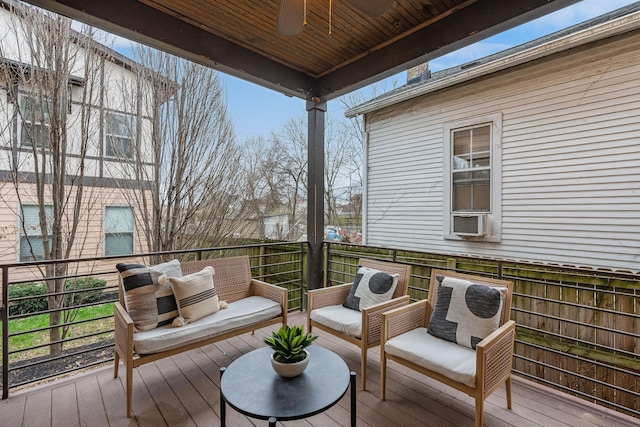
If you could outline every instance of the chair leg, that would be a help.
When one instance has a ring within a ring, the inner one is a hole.
[[[117,352],[117,351],[114,350],[114,378],[116,378],[118,377],[119,369],[119,356]]]
[[[125,366],[126,370],[126,413],[128,418],[132,418],[132,392],[133,372],[133,368],[132,364],[128,364]]]
[[[482,391],[478,390],[476,390],[475,401],[475,426],[478,427],[482,427],[483,425],[483,398]]]
[[[362,390],[366,390],[366,376],[367,354],[367,347],[363,346],[361,350],[361,382]]]
[[[381,363],[380,367],[381,373],[380,381],[381,389],[381,400],[385,401],[386,387],[386,365],[387,363],[384,351],[381,347]]]
[[[512,409],[512,403],[511,384],[511,377],[509,376],[505,382],[506,390],[507,405],[508,409]]]

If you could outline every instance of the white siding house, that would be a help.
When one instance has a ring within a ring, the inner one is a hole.
[[[272,215],[265,215],[263,219],[264,229],[264,237],[268,239],[280,240],[288,238],[289,234],[289,216],[286,214],[274,214]]]
[[[365,114],[366,152],[363,228],[364,244],[425,251],[639,272],[640,266],[640,3],[553,35],[455,69],[442,71],[419,83],[405,86],[350,110],[347,115]]]

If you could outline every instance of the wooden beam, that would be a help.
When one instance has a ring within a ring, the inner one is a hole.
[[[288,95],[310,100],[315,93],[315,79],[256,53],[135,0],[88,1],[84,0],[29,0],[30,3],[121,36],[171,53],[242,79],[258,84]]]
[[[337,69],[333,72],[321,78],[319,84],[320,96],[331,99],[395,74],[414,66],[441,56],[549,13],[577,2],[577,0],[480,0],[405,37],[401,38],[381,49],[372,52],[360,59]]]
[[[305,64],[295,64],[291,67],[251,50],[136,0],[87,1],[83,0],[29,0],[31,3],[125,37],[169,52],[237,77],[286,94],[308,100],[319,98],[327,101],[381,79],[405,70],[409,67],[424,62],[573,3],[578,0],[478,0],[430,24],[388,42],[384,46],[361,54],[362,58],[331,66],[332,71],[319,78],[298,70],[305,70]],[[308,60],[313,61],[313,47],[310,47]]]

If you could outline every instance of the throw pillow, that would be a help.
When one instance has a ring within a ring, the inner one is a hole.
[[[466,280],[438,275],[439,286],[436,305],[429,322],[428,331],[431,335],[474,349],[479,342],[497,329],[499,325],[503,302],[503,296],[507,289],[476,284]]]
[[[378,270],[366,267],[358,266],[357,274],[346,300],[343,305],[344,307],[360,311],[363,309],[379,303],[389,301],[392,297],[397,286],[399,274],[392,275]]]
[[[216,312],[220,309],[219,299],[214,286],[214,267],[208,266],[201,271],[178,278],[167,277],[177,301],[179,315],[184,319],[185,324],[192,322]]]
[[[177,306],[170,286],[162,286],[158,283],[160,276],[165,275],[179,278],[182,274],[179,261],[175,259],[170,261],[150,267],[140,264],[130,264],[120,263],[116,265],[123,284],[125,308],[134,322],[134,328],[138,331],[146,331],[170,323],[178,315]]]

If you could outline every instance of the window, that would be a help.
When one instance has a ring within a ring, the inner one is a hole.
[[[22,146],[42,148],[48,151],[50,144],[50,121],[51,101],[47,99],[43,99],[39,100],[35,97],[31,96],[22,96],[20,102],[20,113],[22,122],[21,129],[21,133],[20,137]]]
[[[452,130],[452,149],[453,155],[452,162],[452,212],[490,212],[491,186],[491,161],[490,144],[491,124],[485,124],[480,126],[457,130]]]
[[[105,210],[104,228],[105,232],[105,256],[116,255],[122,255],[133,254],[134,228],[134,221],[133,208],[129,207],[119,207],[107,206]]]
[[[43,235],[40,226],[40,207],[37,205],[21,205],[19,230],[21,230],[20,240],[19,257],[20,262],[39,261],[44,259],[44,252]],[[49,220],[47,222],[50,226],[53,216],[53,207],[47,204],[44,208],[45,214]],[[49,230],[48,236],[50,240],[52,237]]]
[[[444,237],[448,239],[474,238],[486,241],[499,241],[501,237],[501,143],[502,121],[501,113],[448,124],[444,126],[443,225]]]
[[[129,115],[111,113],[107,113],[106,118],[106,127],[105,132],[106,136],[105,153],[106,157],[112,157],[129,159],[133,159],[133,138],[135,127],[133,116]]]

